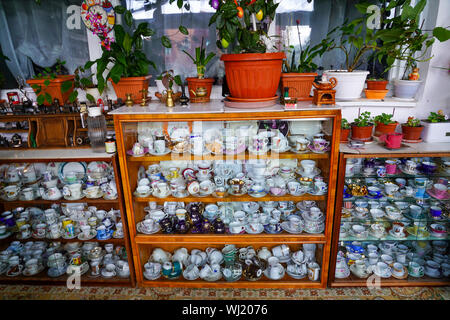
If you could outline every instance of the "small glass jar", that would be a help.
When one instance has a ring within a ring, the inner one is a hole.
[[[112,135],[108,135],[105,142],[105,148],[107,153],[112,154],[116,152],[116,142],[113,136]]]

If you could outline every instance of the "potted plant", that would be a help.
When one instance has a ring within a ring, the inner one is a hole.
[[[190,77],[186,78],[188,86],[190,101],[194,103],[199,102],[207,102],[210,100],[210,96],[214,79],[212,78],[204,78],[206,66],[215,55],[215,53],[210,53],[206,56],[206,48],[203,47],[204,39],[202,36],[201,46],[195,49],[195,59],[187,52],[184,49],[183,51],[193,62],[197,67],[197,77]],[[206,90],[205,94],[199,94],[201,90],[205,91]]]
[[[447,41],[450,37],[450,30],[440,27],[434,28],[431,35],[423,29],[424,21],[420,22],[420,15],[424,9],[426,4],[426,0],[421,0],[417,2],[415,6],[411,6],[411,0],[398,2],[392,1],[387,8],[399,10],[402,14],[386,20],[388,28],[381,30],[377,33],[378,38],[384,42],[377,54],[387,56],[388,71],[394,65],[395,61],[405,61],[405,67],[403,75],[401,79],[395,79],[394,84],[394,96],[400,98],[413,99],[415,96],[422,81],[419,78],[419,70],[417,67],[419,62],[429,61],[432,57],[426,57],[427,51],[437,38],[440,42]]]
[[[67,75],[63,74],[63,66],[66,62],[58,59],[53,70],[49,67],[44,68],[42,72],[30,79],[26,81],[33,89],[37,97],[37,102],[40,106],[43,104],[47,106],[51,105],[55,99],[58,99],[60,105],[64,105],[68,100],[74,89],[74,75]]]
[[[102,56],[94,61],[90,61],[85,64],[84,69],[88,69],[95,64],[97,65],[96,79],[99,93],[102,94],[106,86],[108,79],[112,83],[116,96],[124,101],[126,100],[126,93],[131,94],[135,103],[139,103],[142,98],[142,90],[148,89],[150,76],[149,74],[149,66],[152,66],[156,71],[156,65],[147,58],[143,50],[143,37],[148,37],[154,35],[154,30],[150,29],[147,22],[141,22],[131,33],[126,32],[123,26],[117,24],[113,27],[115,39],[109,38],[108,33],[101,30],[96,33],[102,41]],[[124,14],[124,21],[129,28],[133,26],[132,14],[122,6],[114,6],[115,13]],[[103,75],[107,68],[109,63],[113,65],[107,72],[106,76]]]
[[[384,99],[389,90],[387,89],[386,88],[389,81],[382,78],[370,78],[366,80],[367,87],[364,91],[367,99]]]
[[[394,133],[398,124],[398,122],[392,120],[393,114],[389,114],[383,113],[380,115],[378,115],[374,117],[375,127],[375,131],[374,136],[380,136],[384,134],[393,133]]]
[[[226,50],[229,46],[234,47],[231,54],[223,54],[220,59],[224,61],[226,78],[231,97],[240,102],[257,101],[269,101],[275,99],[280,80],[283,60],[285,56],[285,52],[266,52],[270,50],[273,51],[275,46],[273,40],[268,36],[263,28],[264,24],[258,21],[270,23],[274,18],[278,4],[271,0],[226,0],[222,1],[210,0],[210,4],[217,12],[210,18],[209,26],[215,23],[219,38],[217,45],[219,49]]]
[[[427,142],[450,142],[450,121],[448,115],[445,115],[443,111],[439,110],[438,112],[430,112],[430,114],[426,120],[422,120],[421,123],[423,126],[423,140]]]
[[[351,130],[351,128],[350,124],[347,119],[343,118],[341,120],[341,136],[340,141],[341,143],[345,142],[344,143],[348,142],[348,138]]]
[[[362,113],[354,120],[354,121],[351,125],[351,129],[352,139],[355,140],[366,141],[370,141],[372,138],[372,134],[374,123],[373,125],[373,120],[371,117],[371,113],[367,111]]]
[[[363,90],[365,81],[369,71],[361,70],[357,70],[363,62],[365,55],[369,53],[378,50],[376,32],[372,29],[364,27],[368,18],[358,18],[350,22],[346,20],[342,26],[334,28],[329,32],[328,37],[340,32],[338,40],[333,40],[333,43],[328,50],[338,49],[342,50],[345,55],[345,70],[327,70],[323,72],[329,77],[334,77],[338,80],[335,95],[336,99],[356,99],[360,98]]]
[[[312,100],[310,94],[313,82],[318,74],[315,71],[317,70],[317,66],[312,60],[317,56],[321,56],[325,53],[332,42],[327,38],[322,40],[322,42],[315,46],[311,47],[309,43],[303,50],[301,43],[301,38],[299,28],[300,21],[296,20],[300,47],[300,54],[297,62],[295,58],[296,54],[294,47],[290,45],[289,49],[293,49],[290,65],[286,59],[283,65],[283,72],[281,75],[281,82],[282,88],[289,88],[289,97],[294,98],[300,101]]]
[[[85,91],[86,98],[89,102],[94,103],[102,96],[99,94],[97,86],[94,85],[91,79],[93,73],[88,76],[82,76],[86,71],[81,65],[75,69],[74,74],[74,90],[69,96],[68,100],[72,103],[78,98],[79,93],[77,89],[81,89],[81,90]]]
[[[420,120],[414,117],[408,117],[408,119],[406,123],[402,124],[402,128],[403,138],[404,140],[408,140],[409,142],[420,141],[421,141],[420,137],[424,127],[421,124]]]

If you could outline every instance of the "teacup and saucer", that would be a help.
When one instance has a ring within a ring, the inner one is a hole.
[[[391,269],[392,273],[392,275],[394,278],[402,280],[402,279],[406,279],[408,276],[408,271],[406,267],[402,264],[398,262],[394,263]]]

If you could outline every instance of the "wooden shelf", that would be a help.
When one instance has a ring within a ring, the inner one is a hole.
[[[47,268],[38,274],[33,276],[27,276],[21,275],[14,277],[9,277],[4,274],[0,276],[0,283],[9,284],[13,283],[22,284],[34,284],[57,285],[66,285],[68,276],[64,275],[55,278],[47,276]],[[103,278],[100,276],[95,278],[89,277],[90,271],[87,272],[87,273],[81,276],[80,286],[106,286],[131,286],[132,283],[131,278],[122,278],[118,277],[108,278]]]
[[[237,244],[247,244],[257,239],[258,243],[276,244],[283,243],[326,243],[326,239],[324,234],[309,234],[305,233],[297,235],[291,234],[284,232],[275,235],[264,233],[254,235],[248,234],[233,235],[229,234],[165,234],[160,232],[152,235],[136,234],[135,239],[136,243],[143,244],[168,243],[187,242],[191,243],[228,244],[232,243]]]
[[[267,154],[257,155],[246,152],[245,153],[234,155],[211,155],[213,154],[205,155],[193,155],[189,153],[179,154],[174,153],[170,153],[166,155],[158,156],[145,156],[139,157],[127,156],[127,161],[132,162],[136,162],[140,163],[145,162],[171,161],[176,160],[236,160],[259,159],[325,159],[329,159],[329,153],[317,154],[319,153],[295,153],[291,152],[277,153],[268,152]]]
[[[76,201],[72,201],[66,200],[64,198],[57,200],[47,200],[39,199],[27,201],[13,200],[15,201],[3,201],[6,203],[16,205],[25,205],[30,206],[39,204],[46,205],[44,204],[50,205],[56,203],[80,203],[80,202],[96,204],[115,204],[119,203],[119,199],[113,200],[106,200],[102,198],[98,199],[88,199],[86,197]]]
[[[28,133],[29,131],[29,129],[0,129],[0,133]]]
[[[387,278],[380,278],[380,286],[384,287],[397,286],[409,286],[413,287],[420,286],[449,286],[449,279],[443,278],[433,278],[426,276],[419,278],[408,276],[406,279],[402,280],[397,279],[393,277]],[[336,279],[331,283],[331,287],[365,287],[367,284],[367,279],[361,279],[351,274],[348,278],[342,279]]]
[[[154,281],[148,280],[144,278],[142,285],[146,287],[179,287],[202,288],[276,288],[321,288],[321,284],[320,281],[310,281],[307,276],[305,278],[297,280],[292,278],[287,274],[281,280],[271,280],[263,275],[258,281],[248,281],[242,276],[240,280],[233,282],[228,282],[222,278],[218,281],[210,282],[200,279],[192,281],[184,279],[182,275],[177,279],[169,280],[162,277]]]
[[[306,200],[322,201],[326,201],[327,195],[316,196],[312,195],[305,194],[305,195],[296,197],[288,194],[284,196],[272,196],[268,195],[263,197],[257,198],[251,196],[247,194],[240,196],[231,196],[220,198],[215,197],[211,196],[203,197],[194,197],[192,196],[183,198],[179,198],[171,196],[164,198],[150,197],[142,198],[134,197],[132,201],[139,202],[147,202],[151,201],[160,202],[172,201],[177,202],[202,202],[206,203],[227,202],[236,202],[259,201],[297,201],[295,202]]]

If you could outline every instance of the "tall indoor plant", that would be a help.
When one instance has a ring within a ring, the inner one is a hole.
[[[127,32],[122,25],[117,24],[113,27],[115,38],[108,42],[108,45],[102,45],[102,56],[96,60],[87,62],[83,68],[88,69],[96,63],[97,67],[96,76],[99,93],[102,94],[106,86],[108,80],[112,82],[117,97],[125,101],[127,93],[132,95],[132,99],[137,103],[142,99],[142,91],[148,88],[150,76],[149,73],[149,65],[156,69],[156,65],[147,58],[143,50],[143,37],[148,37],[155,34],[154,30],[150,29],[147,22],[142,22],[131,32]],[[124,14],[124,21],[128,28],[132,28],[133,21],[131,12],[122,6],[114,6],[115,13]],[[103,44],[107,38],[107,34],[103,33],[98,34]],[[106,76],[103,75],[109,63],[114,64],[108,71]]]
[[[427,1],[423,0],[418,1],[413,7],[410,0],[403,1],[395,0],[389,3],[388,9],[398,8],[401,14],[392,18],[385,20],[388,27],[376,33],[378,38],[383,41],[383,46],[379,47],[378,55],[383,55],[387,57],[388,70],[394,66],[395,61],[405,61],[405,66],[402,78],[394,80],[394,96],[401,98],[414,98],[422,82],[417,75],[413,73],[419,62],[429,61],[432,57],[426,57],[428,50],[437,38],[440,42],[447,41],[450,37],[450,31],[442,27],[437,27],[433,29],[431,34],[423,29],[424,21],[419,18],[426,5]]]
[[[313,100],[310,96],[312,85],[312,83],[317,75],[316,71],[318,67],[313,61],[315,57],[323,55],[331,44],[331,41],[327,38],[322,40],[319,44],[312,46],[309,44],[304,48],[302,48],[301,41],[301,37],[299,29],[299,20],[296,20],[300,49],[298,60],[296,58],[296,53],[295,49],[293,50],[290,63],[286,60],[284,61],[283,68],[283,72],[281,76],[281,84],[282,88],[289,88],[289,97],[299,100]],[[291,46],[288,48],[292,49],[295,47]]]
[[[200,47],[195,48],[195,58],[186,51],[184,49],[183,51],[193,62],[197,68],[197,77],[187,77],[186,80],[188,84],[188,88],[191,102],[208,102],[211,93],[212,87],[214,80],[213,78],[205,78],[206,65],[208,64],[215,55],[215,53],[210,53],[206,56],[206,49],[203,45],[204,43],[204,39],[202,36],[202,41]],[[199,90],[207,93],[204,94],[198,95]]]
[[[233,46],[233,54],[222,54],[221,59],[225,65],[225,74],[231,97],[242,102],[254,101],[254,99],[261,101],[268,101],[275,98],[281,76],[283,59],[285,58],[285,52],[266,52],[275,48],[272,41],[263,29],[261,21],[271,22],[274,18],[278,4],[271,0],[226,0],[222,1],[210,0],[210,5],[217,10],[209,22],[209,26],[215,23],[219,38],[216,45],[221,49],[225,50]]]

